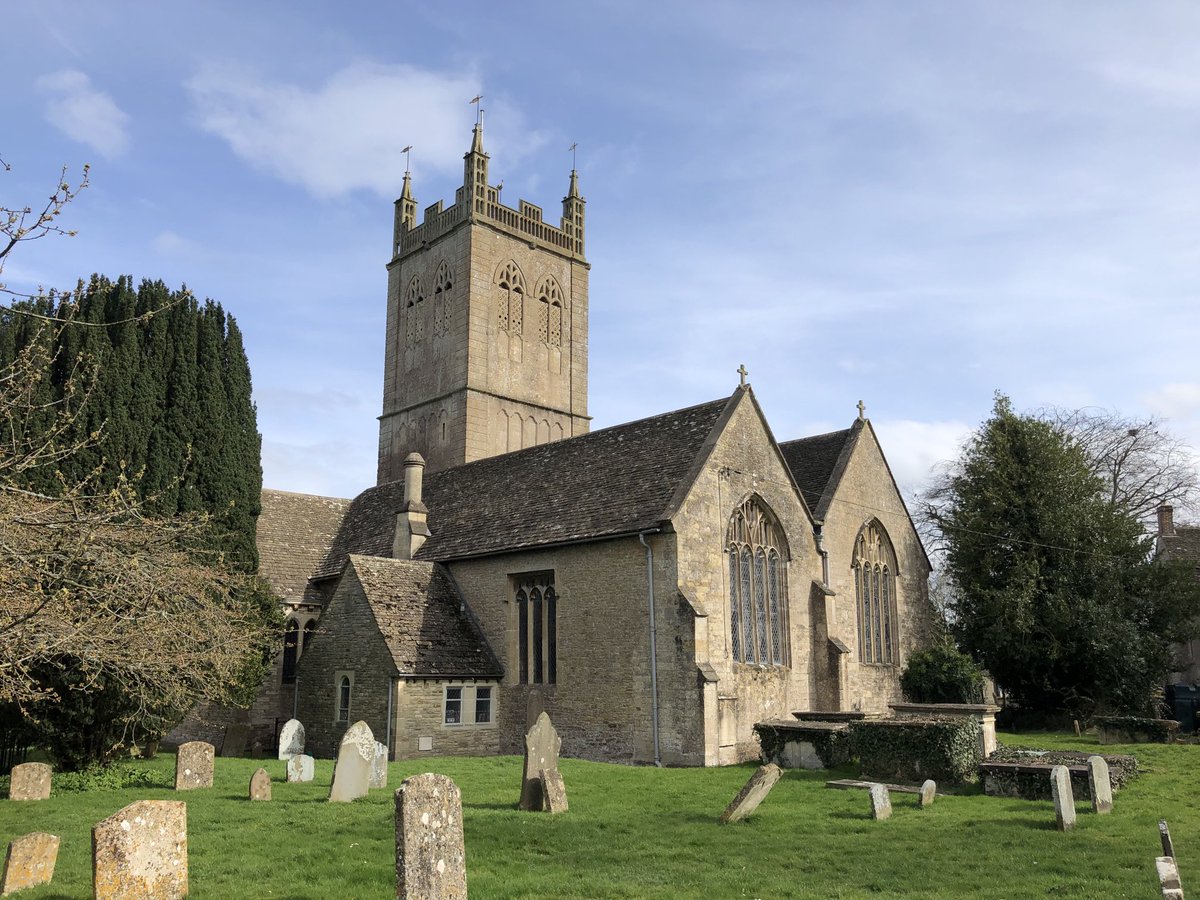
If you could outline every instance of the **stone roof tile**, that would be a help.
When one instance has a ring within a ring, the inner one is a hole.
[[[328,553],[350,501],[344,499],[264,489],[261,496],[262,510],[257,522],[256,540],[260,558],[259,571],[280,598],[289,603],[300,603],[304,597],[309,576]]]
[[[809,508],[817,518],[822,518],[825,512],[821,501],[835,474],[844,450],[850,441],[854,428],[841,430],[780,443],[780,450]]]

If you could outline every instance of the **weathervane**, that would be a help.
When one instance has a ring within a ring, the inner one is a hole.
[[[570,145],[568,149],[572,154],[572,169],[574,170],[577,168],[576,163],[576,153],[578,145],[576,141]]]
[[[481,104],[483,98],[483,94],[478,94],[468,102],[472,105],[477,105],[477,126],[481,126],[484,110]]]
[[[410,154],[412,150],[412,145],[405,146],[401,152],[406,156],[405,164],[405,175],[410,175]]]

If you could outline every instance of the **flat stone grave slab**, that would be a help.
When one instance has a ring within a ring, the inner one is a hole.
[[[270,801],[272,796],[271,791],[271,780],[269,775],[265,768],[260,768],[255,771],[250,781],[249,788],[249,800],[254,801]]]
[[[368,794],[376,743],[370,728],[364,721],[357,721],[347,730],[341,741],[328,799],[332,802],[349,802]]]
[[[542,787],[538,775],[539,771],[557,769],[562,740],[553,726],[549,717],[545,712],[541,712],[525,736],[525,753],[523,766],[521,795],[518,808],[527,811],[539,811],[543,810]]]
[[[188,877],[186,804],[181,801],[137,801],[96,824],[92,831],[93,857],[93,897],[97,900],[126,900],[130,898],[154,898],[158,900],[175,900],[188,895]]]
[[[891,792],[915,794],[921,795],[924,785],[919,786],[874,782],[852,779],[840,779],[825,782],[827,788],[848,790],[857,789],[869,789],[874,784],[881,783]],[[947,796],[942,793],[935,796]]]
[[[287,760],[297,755],[304,753],[306,737],[303,724],[298,719],[290,719],[282,727],[279,734],[278,760]]]
[[[872,783],[869,789],[869,795],[871,807],[871,815],[874,820],[885,820],[891,817],[892,809],[888,788],[884,785],[879,783]]]
[[[292,783],[300,783],[311,782],[315,775],[315,762],[313,757],[303,754],[299,754],[290,758],[287,762],[287,782]]]
[[[211,788],[213,784],[215,749],[212,744],[200,741],[194,741],[181,744],[177,751],[175,786],[176,791]]]
[[[51,882],[55,868],[60,841],[58,836],[40,832],[34,832],[15,839],[9,844],[0,881],[0,895],[8,895],[23,889]]]
[[[568,811],[568,803],[564,780],[558,768],[551,770],[539,770],[539,778],[542,786],[543,804],[543,811],[554,814]]]
[[[721,815],[719,821],[725,823],[739,821],[750,815],[761,803],[782,776],[783,770],[772,762],[758,768]]]
[[[375,742],[372,764],[369,780],[369,789],[386,788],[388,775],[388,749],[386,745],[380,742]]]
[[[44,763],[33,762],[21,764],[12,768],[10,776],[9,800],[43,800],[49,798],[51,791],[52,767]]]
[[[1054,804],[1057,830],[1062,831],[1070,830],[1074,827],[1076,819],[1074,800],[1069,771],[1066,766],[1058,765],[1053,767],[1051,774],[1052,799]]]
[[[461,900],[467,896],[461,793],[452,780],[442,775],[427,773],[405,779],[395,795],[397,899],[406,900]]]

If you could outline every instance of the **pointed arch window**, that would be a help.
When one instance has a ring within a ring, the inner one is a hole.
[[[449,296],[452,283],[448,264],[443,260],[439,265],[434,278],[433,290],[434,300],[434,313],[433,334],[435,338],[450,332],[452,312]]]
[[[539,339],[553,347],[561,346],[562,338],[563,303],[561,290],[556,280],[548,275],[539,285],[537,293],[539,322],[538,320]]]
[[[557,599],[553,571],[513,576],[516,613],[518,684],[555,684],[557,680]]]
[[[498,315],[498,324],[500,329],[518,335],[522,333],[525,286],[523,275],[515,262],[509,261],[498,272],[496,282],[498,289],[497,305]]]
[[[761,665],[790,665],[786,592],[786,542],[777,520],[757,497],[751,496],[736,509],[728,525],[726,550],[728,554],[730,603],[730,645],[735,661]]]
[[[414,276],[409,285],[405,300],[405,344],[406,350],[411,350],[418,346],[423,336],[424,328],[424,309],[423,305],[424,297],[419,277]]]
[[[860,661],[867,664],[884,665],[899,665],[895,578],[897,569],[893,548],[889,538],[881,523],[873,520],[862,527],[856,539],[853,566],[857,602]]]
[[[299,643],[300,631],[298,622],[294,619],[289,619],[286,624],[283,656],[282,675],[282,682],[286,684],[294,683],[296,679],[296,671],[299,652]]]

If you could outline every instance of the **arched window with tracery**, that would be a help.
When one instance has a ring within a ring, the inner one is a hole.
[[[283,655],[282,678],[283,683],[294,683],[296,679],[296,671],[299,649],[299,625],[295,619],[289,619],[286,624]]]
[[[733,658],[739,662],[763,665],[788,665],[790,661],[786,591],[786,543],[781,527],[769,510],[756,496],[750,496],[735,510],[728,527],[726,551],[728,555],[730,611],[730,642]]]
[[[434,315],[433,334],[435,338],[443,335],[450,331],[451,324],[452,310],[449,297],[449,292],[452,286],[452,282],[448,264],[443,260],[439,265],[434,278],[433,290],[434,300]]]
[[[407,350],[413,350],[420,343],[424,329],[423,317],[424,311],[423,302],[424,298],[419,277],[414,276],[409,285],[405,300],[405,346]]]
[[[889,538],[881,523],[873,519],[862,527],[856,539],[853,566],[858,612],[860,661],[867,664],[894,665],[899,663],[895,581],[897,569],[894,552]]]
[[[537,292],[539,322],[538,320],[539,339],[553,347],[561,346],[562,336],[563,303],[561,289],[553,277],[548,276],[540,282]]]
[[[523,306],[526,289],[523,275],[514,261],[509,261],[497,272],[496,283],[498,290],[497,304],[499,329],[520,335],[523,327]]]
[[[317,623],[317,619],[311,619],[303,626],[303,634],[301,646],[301,654],[306,651],[316,631]]]

